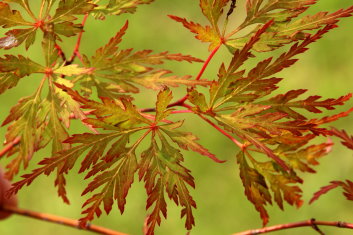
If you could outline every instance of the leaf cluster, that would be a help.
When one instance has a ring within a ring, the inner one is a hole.
[[[323,98],[317,95],[305,97],[306,89],[290,90],[282,94],[276,94],[280,81],[279,72],[295,64],[298,56],[308,50],[309,45],[317,41],[337,26],[339,19],[353,15],[353,7],[342,9],[332,13],[322,12],[312,15],[302,15],[316,0],[278,1],[246,0],[246,18],[235,28],[227,26],[239,8],[234,0],[199,0],[200,9],[208,23],[204,25],[176,16],[169,16],[193,33],[198,40],[209,44],[210,56],[204,61],[191,55],[145,50],[121,49],[120,44],[128,28],[128,22],[103,46],[95,50],[90,57],[80,53],[80,43],[86,19],[91,16],[101,20],[127,13],[134,13],[139,5],[152,3],[154,0],[112,0],[108,1],[70,0],[41,0],[39,12],[34,12],[28,0],[0,0],[0,26],[8,30],[0,40],[0,49],[6,50],[23,45],[26,50],[36,42],[41,43],[44,60],[43,64],[21,55],[7,54],[0,58],[0,94],[16,86],[24,78],[33,79],[35,74],[41,74],[43,78],[32,95],[20,99],[3,122],[3,126],[8,126],[5,144],[20,139],[20,143],[6,153],[12,160],[7,166],[7,177],[11,178],[27,167],[37,151],[51,144],[52,155],[41,159],[38,166],[13,185],[9,193],[17,193],[23,186],[31,184],[38,176],[56,174],[55,183],[62,201],[69,203],[65,188],[67,175],[75,165],[80,165],[79,173],[84,173],[87,185],[81,195],[89,195],[89,199],[84,202],[80,225],[84,227],[104,210],[109,215],[115,202],[123,214],[128,193],[136,177],[144,183],[147,196],[146,208],[149,212],[146,222],[146,234],[154,234],[154,229],[167,215],[167,197],[181,208],[181,217],[185,217],[185,228],[190,231],[195,224],[193,213],[196,203],[191,196],[190,189],[196,186],[190,170],[184,166],[184,151],[192,151],[207,157],[218,163],[224,162],[198,143],[196,134],[182,130],[183,120],[171,121],[174,114],[191,113],[201,118],[232,141],[239,150],[236,158],[246,197],[260,214],[264,225],[268,223],[269,217],[265,205],[276,203],[283,210],[284,202],[297,207],[302,206],[301,173],[314,173],[319,159],[330,152],[332,142],[314,143],[320,136],[336,135],[349,148],[353,148],[352,139],[346,132],[327,128],[326,124],[348,115],[353,109],[326,117],[320,115],[325,110],[332,110],[350,100],[352,93],[336,98]],[[204,63],[196,78],[189,75],[178,76],[163,67],[165,61]],[[221,46],[225,46],[231,54],[230,61],[221,63],[217,74],[213,80],[203,79],[203,73]],[[153,107],[141,109],[135,106],[134,95],[146,89],[156,90],[156,102]],[[347,199],[352,200],[352,181],[334,181],[319,191],[312,200],[335,187],[343,187]],[[70,123],[73,118],[80,120],[91,132],[69,134]],[[259,53],[270,52],[281,48],[284,53],[256,62],[254,67],[248,66],[249,61],[256,60]],[[77,42],[71,56],[62,47],[62,41],[72,36],[77,36]],[[173,102],[172,87],[187,86],[185,96]],[[309,118],[308,113],[318,114],[317,118]]]

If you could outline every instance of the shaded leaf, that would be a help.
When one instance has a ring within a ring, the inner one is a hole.
[[[25,21],[22,17],[20,12],[16,10],[11,10],[10,6],[6,3],[2,2],[0,2],[0,26],[4,27],[2,28],[7,28],[15,26],[32,25],[30,22]]]
[[[28,58],[26,58],[20,55],[18,57],[11,55],[5,55],[5,57],[4,58],[0,58],[0,71],[3,72],[13,72],[16,76],[21,77],[27,76],[33,73],[43,73],[45,72],[45,68]]]

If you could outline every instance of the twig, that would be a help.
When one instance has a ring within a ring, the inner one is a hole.
[[[80,46],[83,33],[83,31],[81,31],[78,36],[76,44],[72,55],[68,61],[67,61],[66,65],[72,64],[72,63],[77,56],[82,62],[83,60],[83,59],[80,53],[79,52],[79,48]],[[83,28],[85,24],[89,15],[90,14],[85,14],[81,24]]]
[[[18,144],[19,144],[21,138],[20,137],[16,137],[13,141],[7,144],[0,152],[0,157],[4,156],[7,152],[9,152],[12,148]]]
[[[55,44],[55,49],[56,47],[58,55],[65,63],[66,59],[66,56],[61,47],[57,44]]]
[[[203,66],[200,71],[195,80],[200,80],[200,79],[207,67],[209,63],[219,49],[223,42],[221,43],[215,47],[211,53],[210,54],[206,61],[204,62]]]
[[[41,213],[23,209],[12,207],[6,207],[6,206],[0,209],[0,210],[19,215],[41,220],[59,224],[79,229],[83,229],[86,230],[100,234],[111,235],[127,235],[127,234],[116,231],[102,227],[95,225],[89,225],[88,224],[86,228],[81,228],[79,225],[79,221],[75,220],[44,213]]]
[[[245,147],[245,145],[241,143],[228,133],[214,123],[210,120],[201,114],[199,113],[194,113],[196,114],[205,121],[220,132],[221,133],[231,140],[234,143],[242,149],[246,148]],[[192,107],[186,104],[182,105],[187,108],[191,111],[192,111]]]
[[[353,224],[351,223],[343,222],[339,221],[335,222],[327,221],[318,221],[314,219],[304,221],[285,224],[282,224],[266,227],[259,229],[243,231],[244,232],[235,233],[232,235],[253,235],[266,233],[276,231],[300,227],[312,227],[317,231],[323,234],[320,229],[318,229],[319,224],[320,225],[325,226],[331,226],[341,228],[353,229]]]

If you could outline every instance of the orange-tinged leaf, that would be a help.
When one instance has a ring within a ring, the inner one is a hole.
[[[0,73],[0,95],[9,89],[10,89],[16,86],[21,78],[12,73]]]
[[[36,35],[36,29],[34,28],[29,28],[25,29],[14,29],[7,32],[6,33],[7,37],[0,38],[0,48],[9,49],[16,47],[20,45],[24,42],[25,42],[25,48],[27,49],[34,43]]]
[[[319,191],[315,192],[309,203],[311,204],[312,203],[317,200],[324,194],[330,191],[335,188],[340,187],[344,190],[343,194],[346,198],[348,200],[353,201],[353,182],[349,180],[344,181],[331,181],[329,185],[321,187],[321,188]]]
[[[167,117],[170,113],[171,110],[168,110],[167,108],[173,98],[172,93],[168,88],[165,88],[165,89],[159,92],[157,98],[156,107],[156,111],[155,122],[158,122],[162,120]]]
[[[353,136],[349,136],[345,130],[339,130],[335,128],[332,128],[331,131],[331,133],[335,136],[339,137],[341,139],[341,143],[348,148],[352,150],[353,150]]]
[[[86,215],[80,219],[80,224],[83,225],[92,220],[93,220],[95,214],[99,217],[101,213],[100,206],[102,202],[104,204],[104,208],[107,214],[111,211],[113,203],[113,199],[117,200],[119,209],[122,214],[126,203],[126,197],[131,186],[134,180],[134,175],[137,169],[137,162],[134,150],[126,152],[120,155],[116,165],[114,168],[108,170],[104,170],[101,174],[97,175],[93,180],[86,188],[82,194],[83,196],[89,192],[95,191],[99,187],[103,186],[101,192],[94,195],[84,203],[82,207],[89,207],[81,213]]]
[[[201,26],[200,24],[189,21],[188,21],[184,18],[176,17],[178,16],[169,15],[170,18],[176,21],[181,23],[188,29],[193,33],[197,35],[194,37],[203,42],[207,42],[210,43],[209,50],[210,51],[211,51],[219,45],[221,44],[221,39],[218,32],[213,28],[209,26]]]
[[[270,193],[266,182],[264,177],[255,169],[249,166],[247,161],[243,152],[239,152],[236,157],[237,157],[237,161],[239,165],[240,171],[240,176],[244,186],[245,194],[249,201],[253,203],[256,209],[260,214],[264,225],[268,223],[269,216],[265,208],[266,204],[272,204],[271,194]]]
[[[59,67],[54,69],[53,72],[56,74],[67,76],[80,75],[84,74],[91,73],[93,69],[92,68],[88,68],[78,67],[80,66],[76,64],[72,64],[68,65],[63,64]]]
[[[0,26],[3,26],[1,27],[6,28],[15,26],[32,25],[30,22],[25,21],[22,17],[20,12],[16,10],[11,10],[9,5],[7,3],[1,2],[0,3]]]

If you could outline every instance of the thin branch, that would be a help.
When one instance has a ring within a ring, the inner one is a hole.
[[[222,44],[221,42],[220,44],[215,47],[213,51],[212,51],[207,59],[204,63],[202,68],[201,69],[195,80],[200,80],[200,79],[207,67],[209,63],[212,59],[216,53],[219,49]]]
[[[232,136],[217,125],[207,118],[201,114],[199,113],[197,113],[193,112],[217,130],[228,138],[239,147],[243,150],[243,149],[247,146],[241,143]],[[187,108],[191,111],[192,111],[192,107],[190,105],[184,104],[183,106]]]
[[[89,225],[85,228],[80,227],[79,225],[79,221],[63,217],[61,217],[49,214],[36,212],[28,210],[18,208],[14,207],[8,207],[6,206],[0,209],[0,210],[14,214],[15,214],[45,221],[59,224],[75,228],[77,229],[81,229],[86,230],[100,234],[111,235],[127,235],[127,234],[116,231],[95,225]]]
[[[69,60],[66,64],[68,65],[72,63],[77,56],[81,61],[82,63],[83,59],[80,53],[79,52],[79,48],[80,46],[83,33],[83,31],[81,31],[78,36],[76,44],[72,55]],[[81,24],[83,28],[85,24],[89,15],[90,14],[85,14]]]
[[[324,226],[331,226],[341,228],[353,229],[353,224],[351,223],[343,222],[339,221],[335,222],[327,221],[318,221],[314,219],[310,219],[310,220],[285,224],[281,224],[262,228],[261,229],[249,230],[237,233],[232,234],[235,235],[250,235],[261,234],[276,231],[294,228],[301,227],[311,227],[315,230],[322,233],[320,229],[318,227],[319,225]]]
[[[55,47],[57,50],[58,55],[65,63],[66,59],[66,56],[61,47],[57,44],[56,43]]]
[[[176,111],[172,111],[171,114],[175,114],[188,113],[195,113],[193,111],[189,110],[174,110]]]
[[[19,144],[21,138],[20,137],[16,137],[13,141],[7,144],[0,152],[0,159],[3,156],[8,152],[14,147],[18,144]]]

